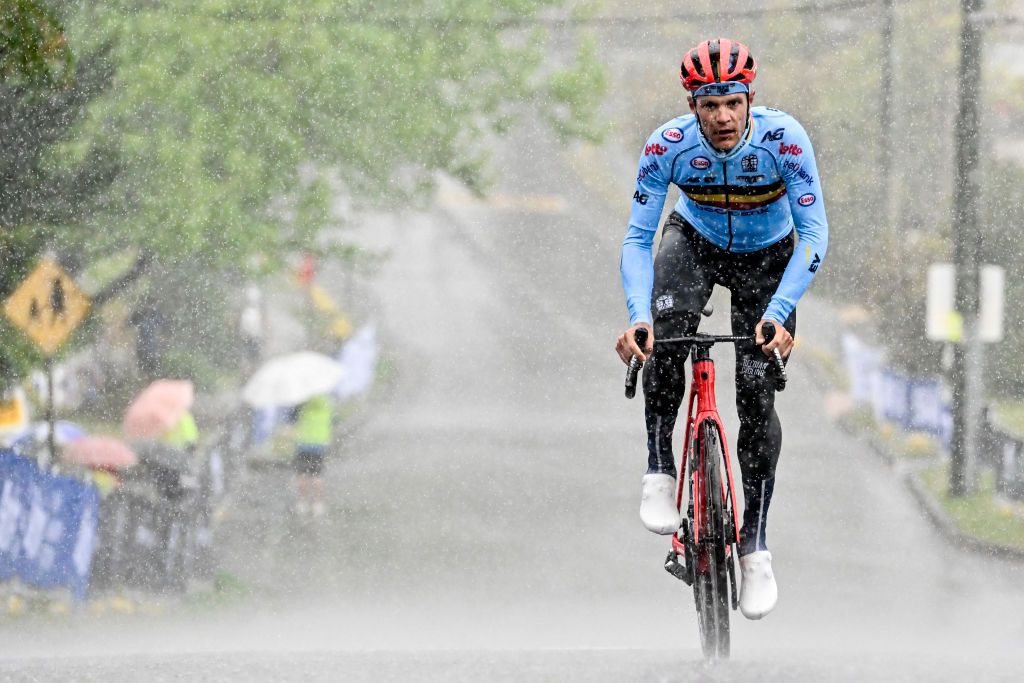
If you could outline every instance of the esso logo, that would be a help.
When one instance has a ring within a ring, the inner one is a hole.
[[[802,206],[809,206],[815,203],[816,199],[815,195],[811,193],[808,193],[801,196],[797,199],[797,203]]]
[[[694,168],[698,170],[705,170],[711,167],[711,161],[705,157],[699,156],[694,158],[690,161],[690,165]]]
[[[683,138],[683,134],[681,130],[677,128],[671,128],[663,131],[662,136],[664,139],[670,142],[679,142]]]

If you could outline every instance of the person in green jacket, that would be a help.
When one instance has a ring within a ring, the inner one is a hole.
[[[175,426],[160,438],[163,443],[191,454],[195,452],[198,444],[199,435],[197,426],[194,417],[190,411],[186,410]]]
[[[327,395],[318,395],[298,406],[294,433],[296,448],[293,462],[297,476],[297,493],[296,512],[301,515],[311,513],[315,516],[322,516],[325,511],[322,474],[326,452],[333,438],[333,426],[335,414],[333,401]]]

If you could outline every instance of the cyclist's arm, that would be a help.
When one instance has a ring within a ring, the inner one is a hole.
[[[825,211],[820,178],[810,140],[801,125],[786,125],[786,137],[783,143],[788,153],[778,155],[778,162],[787,186],[787,194],[798,238],[798,242],[777,289],[762,317],[782,325],[793,311],[798,301],[813,280],[824,259],[828,243],[828,226]]]
[[[653,258],[653,244],[667,193],[671,162],[663,144],[653,148],[656,151],[642,154],[638,166],[638,173],[627,232],[623,242],[620,263],[620,270],[631,326],[640,323],[652,323],[650,308],[654,277]],[[656,132],[648,142],[645,151],[652,148],[652,143],[658,143],[660,137]],[[663,149],[660,155],[655,152]]]

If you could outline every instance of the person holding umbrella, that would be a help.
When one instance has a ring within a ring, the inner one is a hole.
[[[296,483],[297,495],[295,510],[298,515],[312,514],[319,517],[325,513],[322,476],[325,456],[332,439],[335,408],[332,396],[344,374],[343,367],[332,358],[310,351],[300,351],[271,359],[255,372],[243,388],[242,399],[253,408],[288,407],[293,408],[295,449],[293,464],[297,478]]]

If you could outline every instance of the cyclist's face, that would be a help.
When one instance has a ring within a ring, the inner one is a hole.
[[[754,98],[754,91],[748,94],[739,93],[721,96],[702,96],[696,99],[689,98],[689,107],[698,117],[706,137],[716,149],[724,152],[732,149],[739,143],[746,126],[749,110]]]

